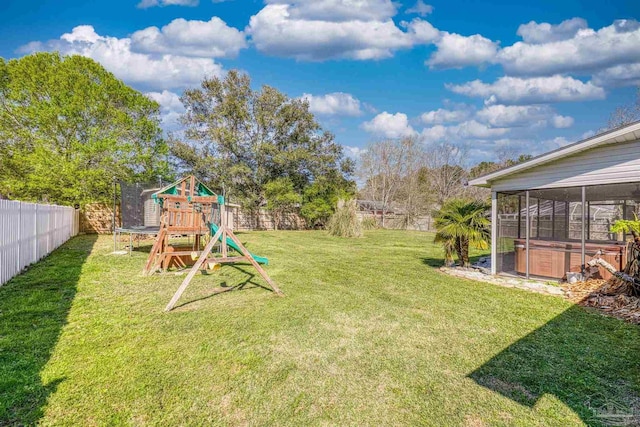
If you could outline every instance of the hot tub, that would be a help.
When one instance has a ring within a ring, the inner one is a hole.
[[[529,239],[530,260],[529,271],[530,275],[551,278],[562,278],[566,272],[581,272],[581,241],[550,241]],[[596,252],[602,251],[602,258],[620,271],[626,264],[626,242],[590,242],[585,245],[586,262],[592,259]],[[516,239],[514,243],[515,247],[515,268],[517,273],[526,274],[526,239]],[[602,278],[607,279],[611,277],[611,273],[600,267],[600,274]]]

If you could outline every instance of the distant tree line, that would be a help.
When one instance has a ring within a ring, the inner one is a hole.
[[[405,220],[410,223],[419,216],[427,214],[453,199],[467,199],[481,201],[489,199],[489,190],[467,186],[468,180],[530,159],[530,155],[517,156],[506,151],[499,153],[499,160],[495,162],[484,161],[471,167],[466,164],[467,152],[464,148],[448,143],[425,144],[414,137],[405,138],[385,140],[371,143],[362,154],[358,169],[358,175],[363,184],[359,192],[359,198],[374,201],[380,208],[380,222],[384,228],[388,212],[399,211],[403,212]]]
[[[426,144],[414,137],[379,141],[368,145],[358,164],[344,156],[342,147],[331,133],[320,126],[305,100],[291,98],[267,84],[255,90],[248,75],[232,70],[223,78],[204,78],[199,87],[186,90],[180,98],[186,110],[181,118],[183,132],[165,137],[160,126],[160,105],[126,85],[92,59],[76,55],[62,56],[57,53],[38,53],[17,59],[0,60],[0,197],[64,204],[83,204],[111,200],[113,179],[127,182],[169,180],[190,172],[258,217],[261,209],[271,210],[277,226],[289,212],[298,211],[311,227],[323,227],[334,212],[338,200],[358,197],[375,201],[382,207],[382,223],[392,207],[403,211],[408,222],[453,199],[487,200],[487,190],[465,186],[469,179],[529,159],[509,152],[499,152],[497,162],[482,162],[469,168],[465,161],[467,154],[464,149],[449,143]],[[639,119],[640,98],[635,104],[621,107],[612,114],[609,128]],[[357,193],[355,175],[362,188]]]

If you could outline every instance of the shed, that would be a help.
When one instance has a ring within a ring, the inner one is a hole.
[[[640,216],[640,122],[635,122],[541,155],[522,163],[487,174],[470,181],[470,185],[490,188],[492,196],[491,221],[492,225],[491,270],[493,274],[507,273],[528,277],[532,276],[554,278],[561,278],[568,272],[581,272],[592,257],[598,254],[620,270],[626,263],[626,243],[630,236],[610,232],[610,227],[617,219],[633,219],[635,214]],[[609,273],[601,270],[602,277],[607,278]]]

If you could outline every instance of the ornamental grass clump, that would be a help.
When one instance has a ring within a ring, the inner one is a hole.
[[[329,234],[340,237],[362,237],[362,226],[357,214],[356,203],[354,199],[346,201],[342,199],[338,201],[336,210],[329,220],[327,226]]]
[[[378,223],[376,219],[372,217],[366,217],[368,218],[364,218],[361,222],[361,225],[363,230],[373,230],[378,228]]]

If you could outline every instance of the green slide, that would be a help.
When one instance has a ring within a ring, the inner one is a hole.
[[[266,257],[262,257],[254,254],[251,254],[254,259],[259,263],[261,264],[268,265],[268,260]],[[241,252],[238,246],[228,237],[227,237],[226,241],[228,246],[239,252]],[[210,223],[210,232],[212,236],[217,232],[219,228],[216,224],[212,223]],[[220,237],[221,241],[222,237]]]

